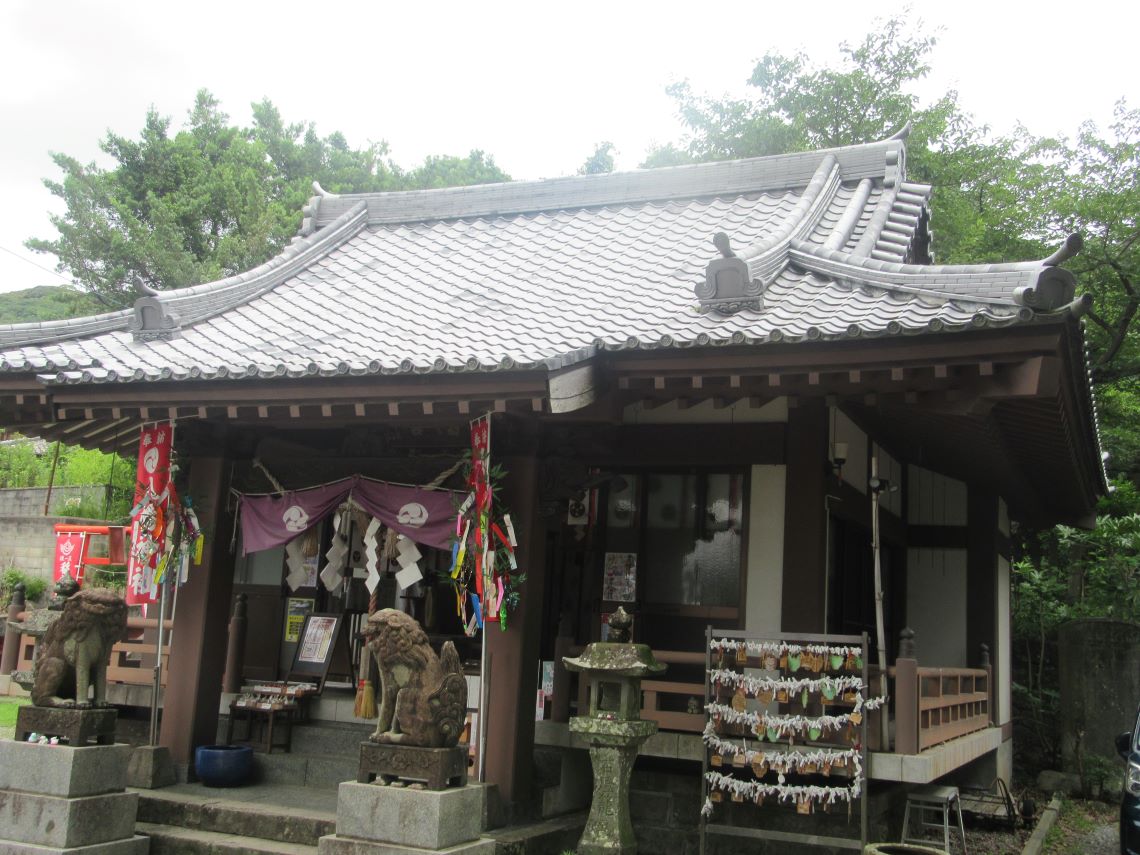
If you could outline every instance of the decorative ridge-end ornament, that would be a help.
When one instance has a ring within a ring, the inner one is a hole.
[[[1068,306],[1074,302],[1077,281],[1071,271],[1058,267],[1061,263],[1073,257],[1083,249],[1083,238],[1078,232],[1070,235],[1059,249],[1041,262],[1042,268],[1032,285],[1021,286],[1015,289],[1013,295],[1015,303],[1040,311],[1052,311]]]
[[[148,294],[137,299],[133,307],[133,315],[128,322],[128,328],[136,341],[170,340],[180,335],[180,321],[178,315],[169,312],[156,295]]]
[[[695,286],[695,293],[700,303],[700,312],[714,311],[721,314],[731,314],[746,309],[759,310],[763,308],[762,294],[764,285],[758,280],[751,280],[747,264],[732,251],[728,234],[719,231],[713,238],[713,243],[721,253],[722,257],[710,262],[706,267],[706,281]]]

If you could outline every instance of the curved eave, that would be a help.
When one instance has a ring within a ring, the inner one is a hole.
[[[191,325],[236,307],[275,287],[356,234],[367,224],[366,207],[362,202],[350,206],[327,228],[315,234],[296,238],[274,258],[248,271],[217,281],[157,294],[167,311],[177,316],[181,325]],[[0,326],[0,349],[70,340],[126,330],[134,315],[133,309],[127,309],[112,313],[57,321]]]

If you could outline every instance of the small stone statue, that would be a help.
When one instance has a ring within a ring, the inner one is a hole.
[[[444,644],[439,657],[434,653],[422,628],[413,618],[396,609],[382,609],[371,615],[361,635],[367,640],[367,648],[376,661],[380,677],[380,695],[377,727],[368,738],[374,742],[433,748],[450,748],[455,746],[464,726],[467,698],[467,686],[456,649],[450,641]]]
[[[77,581],[69,575],[65,574],[54,587],[54,596],[51,603],[47,608],[51,611],[62,611],[68,599],[79,591],[80,587]]]
[[[106,674],[112,646],[125,636],[127,624],[127,606],[123,599],[112,591],[100,589],[80,590],[64,601],[60,617],[48,629],[37,648],[34,683],[31,692],[33,704],[42,707],[88,708],[110,706],[106,701]],[[89,689],[94,686],[94,699],[89,701]]]
[[[608,641],[612,643],[629,643],[631,639],[633,616],[627,613],[620,605],[617,610],[610,615]]]

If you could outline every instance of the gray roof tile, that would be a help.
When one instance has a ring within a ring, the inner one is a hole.
[[[904,265],[922,222],[930,188],[905,182],[889,187],[900,140],[840,150],[584,179],[355,197],[322,196],[310,205],[309,224],[318,228],[268,264],[241,276],[160,297],[184,322],[173,340],[136,341],[125,325],[130,313],[56,324],[0,328],[0,371],[38,371],[46,382],[89,382],[107,379],[284,376],[460,371],[569,364],[600,349],[618,349],[916,333],[1022,323],[1035,315],[1015,300],[1015,288],[1034,285],[1041,263],[960,267]],[[733,248],[764,277],[763,308],[724,315],[699,312],[694,289],[717,254],[709,238],[722,230],[730,236]]]

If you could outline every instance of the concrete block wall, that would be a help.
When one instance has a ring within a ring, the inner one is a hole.
[[[47,488],[10,488],[0,489],[0,517],[23,517],[44,516],[45,501],[49,503],[48,512],[60,509],[70,499],[80,499],[93,504],[97,503],[101,505],[105,500],[108,488],[104,485],[90,485],[86,486],[57,486],[52,488],[49,500]]]
[[[0,516],[0,572],[12,569],[20,570],[34,577],[51,579],[53,572],[55,542],[54,525],[58,523],[88,523],[92,521],[71,517],[17,516]]]

